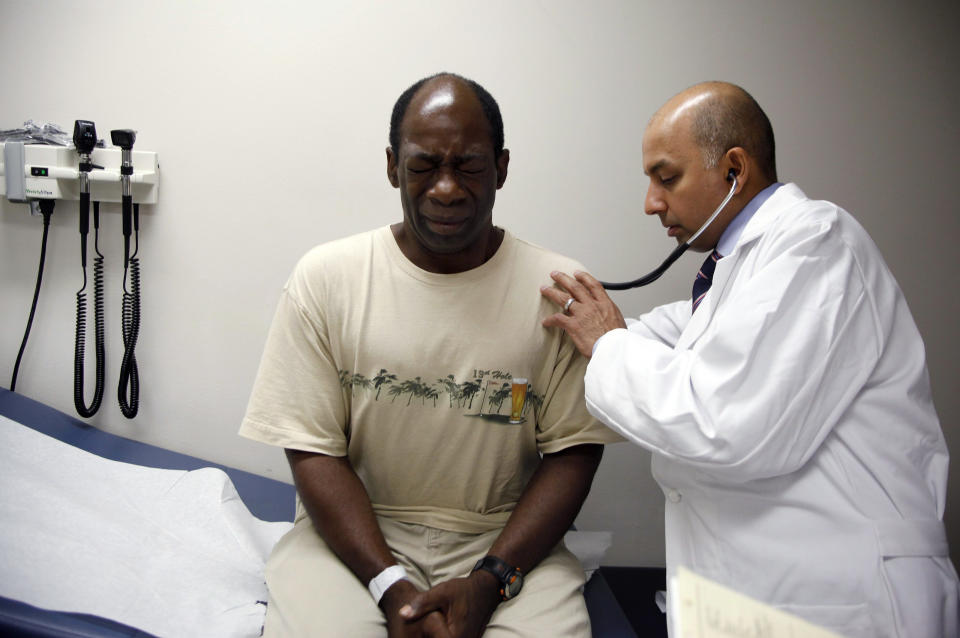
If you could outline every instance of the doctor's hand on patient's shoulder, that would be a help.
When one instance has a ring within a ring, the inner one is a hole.
[[[413,622],[401,616],[399,611],[422,593],[413,584],[402,579],[386,590],[380,604],[387,621],[388,638],[453,638],[448,629],[446,619],[438,610],[423,614]]]
[[[619,328],[627,328],[622,313],[610,298],[598,280],[584,272],[575,272],[573,277],[563,273],[554,271],[550,276],[556,283],[555,287],[545,286],[541,288],[541,295],[559,306],[561,311],[543,320],[544,327],[560,327],[567,332],[580,352],[587,357],[592,356],[593,347],[597,340],[607,332]]]
[[[499,584],[491,573],[482,570],[473,572],[469,577],[451,579],[415,596],[401,612],[402,616],[410,622],[417,622],[421,619],[439,613],[445,619],[448,635],[452,638],[479,638],[483,634],[492,615],[500,601]]]

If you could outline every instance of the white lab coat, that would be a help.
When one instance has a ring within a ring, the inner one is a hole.
[[[692,317],[690,300],[658,307],[624,329],[608,333],[598,343],[585,377],[588,410],[611,428],[653,452],[652,473],[664,491],[667,575],[679,565],[852,638],[957,636],[958,586],[943,527],[948,455],[931,397],[923,343],[900,290],[869,236],[849,214],[829,202],[808,200],[798,187],[790,183],[777,189],[747,224],[733,252],[718,262],[710,291]]]

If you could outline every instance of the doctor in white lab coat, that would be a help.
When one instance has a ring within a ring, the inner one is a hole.
[[[948,455],[931,396],[923,343],[898,285],[866,232],[849,214],[830,202],[809,200],[796,185],[777,183],[772,127],[760,107],[743,89],[724,83],[704,83],[678,94],[655,114],[643,138],[643,163],[651,181],[645,205],[680,243],[692,236],[737,179],[736,196],[691,248],[719,253],[709,288],[695,309],[690,299],[659,307],[628,325],[596,279],[584,273],[553,275],[558,287],[542,289],[543,295],[565,309],[544,322],[567,330],[591,361],[585,378],[588,410],[614,430],[653,453],[652,472],[665,493],[666,559],[669,577],[679,565],[848,637],[952,638],[958,635],[958,585],[943,526]]]

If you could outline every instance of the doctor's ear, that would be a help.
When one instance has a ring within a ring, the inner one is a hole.
[[[725,165],[726,171],[725,180],[732,184],[735,178],[737,183],[736,193],[741,192],[748,181],[750,176],[750,164],[751,160],[745,149],[741,147],[732,147],[724,154],[721,165]]]

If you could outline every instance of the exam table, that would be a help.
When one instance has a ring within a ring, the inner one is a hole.
[[[37,445],[59,445],[57,441],[70,446],[70,450],[82,450],[92,455],[90,461],[109,464],[111,470],[140,472],[163,485],[190,489],[185,479],[197,475],[218,494],[226,494],[222,501],[232,508],[228,513],[234,526],[246,516],[251,536],[244,539],[244,530],[229,529],[230,541],[235,535],[246,549],[260,547],[259,558],[249,560],[248,569],[262,568],[262,559],[269,551],[264,539],[274,539],[294,517],[294,493],[292,485],[103,432],[51,407],[5,389],[0,390],[0,425],[0,444],[8,445],[11,431],[16,430]],[[42,608],[19,599],[0,595],[0,636],[140,637],[154,634],[84,610],[60,611]],[[636,635],[600,571],[595,571],[584,590],[594,634],[597,638],[632,638]],[[230,608],[248,628],[262,619],[264,601],[249,588],[228,594],[242,597],[242,604]],[[18,495],[11,494],[15,469],[0,466],[0,508]],[[21,577],[15,571],[15,557],[0,557],[0,581]],[[184,616],[182,607],[166,610],[160,605],[151,610],[159,615]],[[255,586],[262,586],[262,573],[246,574],[247,580],[256,580]],[[0,535],[8,534],[9,523],[0,519]],[[171,523],[152,519],[150,523],[162,530]],[[130,598],[143,598],[142,592],[129,591]],[[234,489],[242,504],[229,498]],[[169,496],[173,488],[163,487],[163,496]],[[210,527],[211,534],[224,533],[220,528]],[[150,516],[161,516],[155,513],[170,510],[152,509]],[[62,469],[54,465],[48,472],[55,473]],[[89,588],[95,591],[100,583],[90,583]],[[211,552],[208,548],[198,555],[205,556]],[[232,554],[244,554],[239,549]]]

